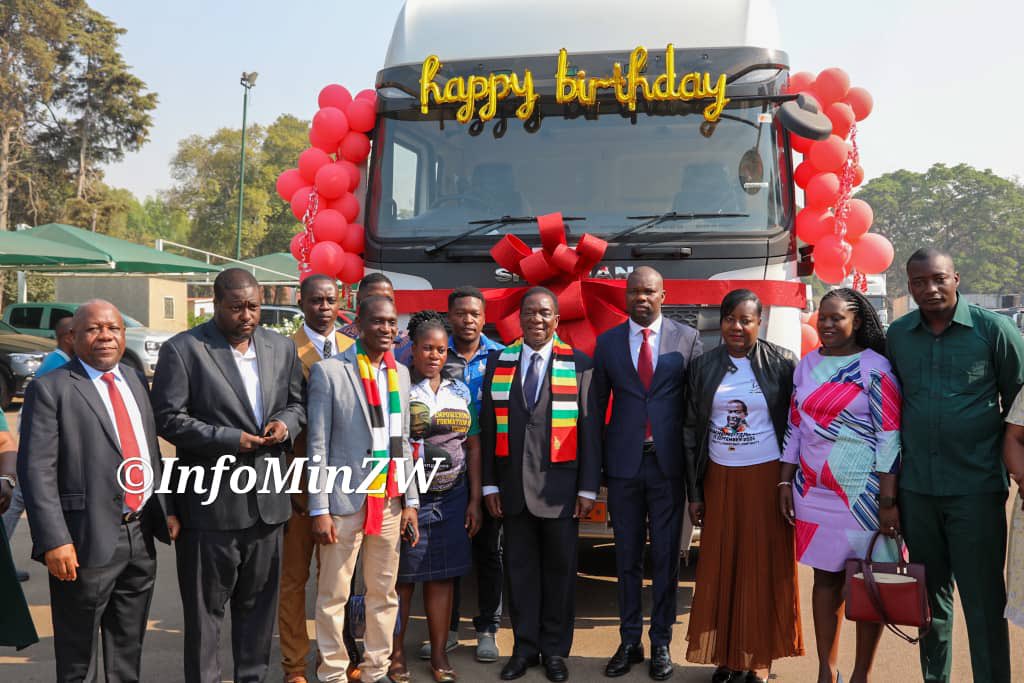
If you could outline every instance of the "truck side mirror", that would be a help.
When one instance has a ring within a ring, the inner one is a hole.
[[[778,117],[785,130],[802,137],[814,140],[823,140],[828,138],[832,131],[832,125],[830,119],[822,113],[816,101],[800,93],[795,99],[786,102],[781,105]]]

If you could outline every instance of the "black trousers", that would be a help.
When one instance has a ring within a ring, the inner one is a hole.
[[[517,515],[506,515],[503,520],[505,565],[509,591],[510,614],[514,635],[514,654],[531,659],[538,655],[567,657],[572,646],[574,624],[577,563],[578,520],[571,518],[545,519],[536,517],[525,510]]]
[[[140,680],[142,646],[147,624],[156,572],[156,557],[151,538],[147,544],[139,521],[120,525],[119,536],[113,557],[106,565],[99,567],[79,567],[76,582],[63,582],[50,575],[49,580],[56,664],[56,680],[62,683],[97,680],[96,639],[101,633],[103,655],[103,667],[107,682],[134,682]]]
[[[623,643],[639,643],[642,635],[643,618],[642,587],[645,547],[649,532],[653,597],[649,635],[652,646],[666,646],[671,642],[672,628],[676,620],[676,606],[683,508],[685,503],[685,493],[682,478],[668,478],[663,475],[654,455],[644,455],[640,471],[636,477],[629,479],[609,477],[607,482],[609,510],[612,520],[618,581],[617,587],[620,616],[620,638]]]
[[[184,611],[185,632],[184,645],[184,673],[186,683],[220,683],[223,679],[218,655],[220,635],[226,606],[230,600],[232,628],[231,636],[234,665],[233,680],[237,683],[263,682],[268,672],[278,602],[283,525],[270,525],[260,522],[250,528],[234,531],[182,529],[176,544],[178,576]]]
[[[475,630],[480,633],[496,633],[500,624],[502,611],[503,575],[501,521],[494,518],[484,510],[483,515],[483,522],[479,531],[472,539],[473,567],[477,577],[478,615],[473,620]],[[461,580],[458,576],[454,581],[453,603],[450,630],[457,631],[459,627],[461,598]]]

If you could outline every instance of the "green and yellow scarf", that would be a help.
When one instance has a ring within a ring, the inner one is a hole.
[[[370,362],[361,341],[356,340],[357,363],[360,378],[367,400],[371,421],[371,457],[375,460],[388,460],[387,469],[376,477],[369,488],[366,501],[367,510],[364,525],[364,534],[380,534],[383,521],[383,514],[387,499],[400,496],[395,478],[395,458],[402,458],[402,425],[400,387],[395,357],[390,350],[385,353],[382,361],[387,369],[388,409],[390,417],[386,425],[376,378],[377,373]]]
[[[551,435],[550,462],[575,462],[577,447],[577,422],[579,414],[576,372],[573,349],[555,335],[553,342],[553,350],[551,362],[551,400],[549,406],[549,419]],[[491,392],[496,422],[495,456],[500,457],[509,457],[509,399],[514,378],[523,348],[523,342],[521,338],[502,351],[498,359],[491,386]]]

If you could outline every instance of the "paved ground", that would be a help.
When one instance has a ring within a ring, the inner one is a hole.
[[[577,584],[577,616],[574,645],[569,663],[572,681],[604,681],[601,671],[618,644],[614,561],[610,544],[583,543],[580,555],[580,574]],[[157,585],[146,638],[142,681],[159,683],[181,681],[183,626],[173,550],[159,544]],[[0,681],[45,682],[54,680],[52,636],[45,567],[27,559],[30,547],[28,528],[23,519],[12,541],[15,560],[32,575],[24,587],[41,641],[25,651],[0,650]],[[683,568],[678,599],[679,621],[674,631],[673,658],[677,665],[674,681],[708,681],[713,668],[687,664],[684,660],[688,611],[692,596],[694,572],[692,566]],[[817,669],[809,603],[811,576],[809,570],[801,569],[803,624],[807,656],[779,661],[773,671],[775,681],[814,681]],[[886,633],[880,646],[873,679],[879,682],[920,680],[916,649]],[[450,658],[462,681],[497,681],[501,664],[482,665],[474,661],[472,647],[475,643],[471,621],[463,617],[461,646]],[[953,682],[971,681],[966,636],[962,615],[958,613]],[[426,629],[418,594],[408,637],[411,648],[425,638]],[[848,674],[853,664],[853,628],[848,628],[841,643],[840,670]],[[1014,663],[1024,661],[1024,631],[1011,626]],[[427,663],[415,661],[410,664],[415,681],[432,681]],[[503,656],[511,653],[512,641],[510,629],[503,627],[497,640]],[[470,580],[465,583],[464,615],[473,613],[475,591]],[[270,681],[281,681],[280,659],[275,636]],[[221,660],[229,681],[231,656],[227,637],[222,639]],[[648,680],[645,666],[639,667],[621,681]],[[542,670],[534,669],[522,681],[545,681]],[[1015,675],[1015,680],[1024,681],[1024,662]],[[13,428],[17,414],[7,414]],[[307,603],[308,614],[312,614],[312,598]],[[312,664],[309,668],[310,680],[314,680]],[[307,626],[312,634],[313,623],[310,619]],[[650,599],[649,591],[645,591],[645,601]]]

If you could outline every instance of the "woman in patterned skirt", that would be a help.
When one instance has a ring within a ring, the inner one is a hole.
[[[400,631],[395,638],[391,660],[390,679],[399,682],[410,680],[404,648],[404,640],[415,583],[423,583],[424,605],[431,645],[431,666],[434,681],[455,681],[457,677],[450,665],[445,647],[453,599],[453,578],[467,574],[471,567],[471,538],[479,529],[482,518],[480,449],[477,422],[468,388],[464,383],[442,376],[448,347],[448,335],[444,320],[435,311],[424,311],[413,315],[408,327],[412,341],[413,385],[410,389],[410,432],[415,458],[423,460],[428,475],[437,463],[437,472],[426,491],[420,493],[419,542],[414,546],[402,543],[397,587],[401,602]]]
[[[794,395],[782,458],[784,464],[779,485],[780,508],[784,517],[795,526],[798,562],[814,568],[812,607],[819,663],[818,683],[842,680],[835,671],[847,558],[863,558],[873,535],[880,527],[886,535],[895,536],[899,529],[899,514],[896,504],[897,476],[900,464],[900,431],[901,397],[899,384],[885,355],[885,339],[876,311],[862,294],[847,288],[830,291],[820,303],[817,327],[823,348],[807,354],[796,368]],[[856,660],[850,683],[866,683],[883,626],[859,621],[856,628]]]

